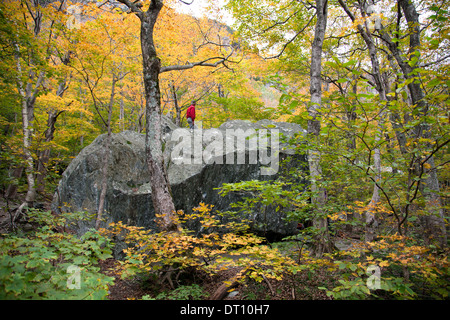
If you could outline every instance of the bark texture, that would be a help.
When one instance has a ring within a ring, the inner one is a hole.
[[[440,186],[435,166],[434,157],[431,156],[424,159],[417,159],[416,170],[418,176],[424,178],[419,181],[420,190],[426,201],[426,208],[429,214],[424,217],[424,230],[425,240],[430,243],[434,243],[443,248],[447,243],[447,236],[444,217],[444,208],[443,210],[440,194]],[[399,0],[397,4],[401,7],[409,27],[409,41],[410,39],[409,53],[420,57],[420,26],[419,15],[412,0]],[[418,112],[418,116],[423,117],[427,115],[428,111],[428,105],[425,99],[425,95],[421,85],[420,81],[412,81],[408,86],[411,96],[412,103]],[[427,147],[432,150],[431,139],[431,126],[424,121],[415,128],[414,132],[415,138],[423,138],[429,141]],[[405,78],[410,78],[418,66],[419,58],[416,63],[411,65],[404,61],[401,67],[403,71]],[[403,58],[397,54],[393,54],[398,61]],[[390,50],[394,46],[389,46]]]
[[[147,163],[150,174],[152,178],[152,199],[156,215],[160,215],[160,228],[163,230],[172,231],[178,229],[172,218],[175,212],[175,208],[164,166],[164,160],[162,151],[161,128],[161,108],[159,80],[159,76],[161,69],[161,63],[156,51],[153,35],[154,27],[159,13],[163,6],[163,1],[154,1],[151,1],[149,9],[141,14],[141,45],[143,60],[143,68],[145,92],[146,104],[146,147]]]
[[[327,0],[316,0],[317,19],[312,47],[311,57],[310,80],[310,93],[311,97],[310,104],[308,108],[308,113],[311,118],[308,122],[307,133],[313,140],[317,142],[320,132],[319,110],[322,102],[322,84],[321,71],[322,53],[327,21]],[[327,219],[322,217],[320,213],[326,202],[326,192],[318,183],[322,178],[322,169],[320,163],[321,157],[319,151],[312,148],[308,154],[308,158],[311,182],[311,191],[312,193],[311,200],[319,216],[313,220],[314,226],[324,231],[316,238],[314,252],[316,256],[321,256],[327,252],[331,252],[334,246],[331,242],[328,231],[328,226]]]

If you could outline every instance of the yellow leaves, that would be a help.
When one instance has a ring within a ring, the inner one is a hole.
[[[262,241],[259,237],[248,234],[243,236],[241,236],[231,233],[226,233],[222,238],[223,244],[224,242],[225,247],[241,246],[245,246],[258,244],[262,242]]]
[[[400,264],[406,265],[410,262],[412,261],[409,259],[399,259],[398,262],[402,263]]]
[[[385,236],[379,241],[365,243],[363,247],[366,252],[368,251],[372,254],[365,256],[365,261],[358,263],[358,267],[364,270],[369,265],[375,265],[383,268],[387,268],[394,265],[406,267],[413,273],[417,272],[427,276],[430,274],[435,274],[437,271],[434,265],[444,266],[443,261],[437,262],[431,254],[427,256],[426,254],[429,250],[429,248],[415,244],[413,239],[393,233],[393,235]]]
[[[295,262],[281,253],[278,249],[269,247],[261,244],[262,239],[250,233],[238,234],[231,232],[215,232],[206,228],[205,233],[197,237],[191,234],[181,226],[179,232],[166,232],[152,233],[139,227],[126,225],[122,222],[111,223],[109,229],[101,229],[102,234],[115,238],[119,237],[125,240],[128,246],[124,251],[127,258],[123,263],[122,276],[132,275],[138,272],[156,272],[174,266],[181,269],[191,267],[200,268],[211,274],[234,267],[241,268],[241,273],[237,278],[250,277],[258,281],[266,277],[268,279],[281,280],[282,274],[297,266]],[[193,217],[197,219],[209,219],[213,216],[211,212],[212,206],[201,203],[198,207],[193,209],[193,213],[189,214],[179,211],[176,216],[182,225],[187,222]],[[157,218],[163,217],[160,214]]]
[[[423,167],[427,170],[431,169],[431,165],[429,163],[425,163],[424,162]]]
[[[344,211],[339,211],[341,212],[338,212],[328,215],[328,219],[329,218],[334,221],[341,220],[346,220],[346,218],[349,213],[348,213]]]
[[[38,101],[39,105],[44,106],[48,110],[54,110],[70,112],[76,112],[83,113],[91,117],[92,113],[87,111],[79,101],[72,97],[67,95],[63,97],[57,95],[55,90],[48,92],[45,94],[39,96]]]
[[[378,264],[380,267],[388,267],[389,266],[389,262],[387,261],[383,261]]]

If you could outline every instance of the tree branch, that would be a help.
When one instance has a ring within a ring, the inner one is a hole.
[[[314,13],[311,17],[309,21],[307,23],[301,30],[296,33],[294,37],[290,39],[287,43],[285,43],[280,53],[274,56],[263,58],[266,60],[278,58],[283,54],[288,45],[294,41],[310,24],[316,15],[316,13]]]
[[[143,18],[143,12],[140,8],[142,7],[139,4],[139,2],[133,2],[129,0],[115,0],[125,5],[142,20]]]
[[[448,55],[447,55],[439,59],[432,62],[427,63],[425,64],[421,64],[420,67],[422,68],[431,66],[435,64],[437,64],[449,58],[450,58],[450,54]]]
[[[193,68],[199,66],[212,67],[216,67],[221,64],[228,68],[225,64],[226,61],[229,61],[229,59],[234,52],[234,50],[232,50],[228,56],[224,57],[212,57],[198,62],[190,63],[183,65],[179,65],[165,66],[161,67],[160,72],[161,73],[177,70],[185,70]],[[213,63],[208,62],[217,59],[221,59]]]
[[[263,30],[259,33],[260,35],[280,25],[282,25],[288,22],[293,16],[298,15],[296,14],[300,12],[300,10],[298,10],[288,17],[283,21],[278,21],[276,22],[272,25]]]

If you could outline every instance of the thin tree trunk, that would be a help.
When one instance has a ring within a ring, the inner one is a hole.
[[[407,137],[402,123],[407,122],[406,119],[403,121],[400,116],[398,112],[394,110],[390,110],[389,119],[391,125],[394,130],[401,154],[406,156],[407,152],[406,147],[407,141]],[[388,75],[385,73],[383,73],[384,87],[386,91],[386,96],[391,92],[390,87],[390,83]],[[390,53],[388,56],[389,66],[393,69],[393,73],[396,74],[399,72],[398,67],[393,60],[393,57]],[[388,100],[397,100],[397,97],[393,98],[388,98]],[[393,93],[397,96],[397,92]]]
[[[36,189],[38,193],[43,193],[45,189],[45,183],[44,179],[47,174],[47,166],[50,156],[51,148],[47,148],[39,153],[38,162],[36,181]],[[47,128],[45,132],[45,142],[48,143],[52,141],[54,137],[55,127],[56,121],[62,111],[58,112],[57,110],[48,110]],[[59,83],[57,92],[57,96],[62,97],[65,91],[66,87],[66,82],[65,80]]]
[[[171,91],[174,103],[174,107],[176,112],[176,119],[175,124],[179,127],[181,127],[181,108],[178,103],[178,99],[175,86],[173,82],[171,84]]]
[[[25,162],[25,168],[27,183],[28,186],[25,200],[19,208],[16,217],[20,214],[22,210],[25,206],[31,207],[36,199],[35,179],[34,168],[34,160],[31,151],[31,147],[33,132],[34,112],[35,102],[45,75],[45,71],[41,71],[37,74],[33,64],[32,58],[28,59],[28,63],[31,67],[26,78],[24,76],[24,71],[21,62],[22,57],[19,45],[19,38],[16,33],[17,41],[13,45],[15,50],[14,55],[16,60],[17,76],[17,82],[18,90],[22,100],[22,118],[23,140],[23,150]],[[35,12],[27,3],[27,8],[34,22],[34,37],[38,37],[41,29],[42,17],[42,13],[38,2],[32,2]],[[34,88],[32,83],[36,80]],[[24,79],[26,79],[26,85]],[[62,2],[60,8],[61,10]],[[30,50],[35,50],[31,48]]]
[[[37,170],[36,181],[36,191],[42,194],[45,189],[45,178],[47,174],[47,166],[50,156],[50,148],[47,148],[39,153]],[[47,143],[53,140],[56,120],[60,113],[55,110],[48,111],[47,128],[44,134],[45,134],[45,142]]]
[[[375,228],[377,224],[376,217],[375,219],[377,207],[380,201],[380,190],[379,186],[381,182],[381,153],[379,145],[383,137],[385,112],[383,109],[386,107],[387,99],[385,87],[380,68],[377,51],[373,38],[368,25],[368,21],[366,18],[364,26],[358,25],[358,29],[368,48],[372,66],[372,75],[375,81],[376,89],[379,95],[379,98],[381,102],[381,112],[379,113],[378,128],[375,139],[376,147],[374,150],[374,158],[375,180],[373,194],[370,202],[365,213],[366,217],[366,241],[373,241],[375,238]],[[364,16],[366,13],[362,7],[361,10]],[[373,5],[373,1],[369,1],[369,5]]]
[[[31,151],[32,132],[33,130],[32,126],[34,119],[34,107],[38,91],[44,77],[44,72],[40,72],[37,78],[34,91],[32,87],[32,81],[36,74],[31,70],[28,76],[29,82],[25,85],[22,80],[23,74],[22,66],[20,60],[20,50],[17,44],[15,46],[15,50],[16,65],[18,73],[17,84],[19,93],[22,99],[22,118],[23,140],[23,150],[25,162],[25,168],[27,183],[28,185],[24,203],[21,205],[20,210],[25,206],[32,206],[36,198],[34,170],[34,160]]]
[[[108,169],[110,153],[111,139],[111,132],[112,134],[111,126],[112,110],[114,101],[115,91],[115,87],[117,80],[113,74],[111,90],[110,101],[108,107],[107,133],[104,149],[105,149],[104,154],[103,160],[102,177],[101,192],[99,200],[99,204],[97,213],[97,217],[95,225],[95,228],[99,230],[102,218],[105,204],[107,189],[107,185]]]
[[[312,143],[317,143],[319,138],[320,130],[320,120],[317,120],[322,101],[322,87],[321,71],[322,53],[327,21],[327,0],[316,0],[317,19],[312,47],[310,75],[310,90],[311,100],[308,109],[308,113],[311,119],[308,122],[308,126],[307,130],[308,134],[315,141]],[[311,181],[312,203],[319,216],[313,219],[313,226],[322,230],[321,234],[316,238],[314,252],[315,256],[321,256],[327,252],[331,252],[333,247],[329,237],[327,219],[321,214],[326,201],[326,195],[325,190],[319,185],[322,178],[322,169],[320,163],[321,157],[320,153],[317,149],[313,148],[308,152],[308,159]]]
[[[353,100],[351,109],[346,111],[346,116],[348,123],[348,128],[349,132],[347,135],[348,142],[347,143],[347,149],[350,153],[354,153],[356,149],[356,139],[355,135],[351,133],[351,129],[354,124],[355,120],[357,119],[357,115],[355,112],[357,103]],[[352,92],[354,96],[355,97],[356,97],[358,88],[356,83],[355,82],[352,86]],[[356,154],[355,157],[356,159]]]
[[[426,206],[428,213],[424,218],[424,230],[425,240],[429,243],[434,243],[443,248],[447,246],[447,234],[445,225],[444,214],[440,194],[440,188],[433,155],[427,161],[417,168],[417,172],[424,170],[425,173],[423,181],[419,181],[420,190],[426,201]],[[420,53],[420,30],[419,15],[412,0],[399,0],[397,4],[401,7],[409,26],[410,54],[415,54],[419,59]],[[419,81],[412,81],[408,86],[411,96],[412,104],[418,112],[418,116],[422,117],[426,116],[428,109],[428,105],[424,98],[425,96]],[[385,33],[381,33],[383,38],[399,64],[406,79],[410,78],[413,73],[417,68],[419,60],[413,65],[408,64],[402,57],[396,45],[392,43]],[[426,140],[431,140],[431,126],[426,123],[420,123],[415,129],[415,135],[417,139],[422,138]],[[427,143],[427,147],[432,148],[431,143]],[[425,169],[425,165],[427,165],[429,169]],[[420,158],[417,162],[421,162]]]
[[[125,117],[124,102],[123,95],[120,100],[120,107],[119,120],[121,131],[124,131],[125,129]]]
[[[28,206],[32,206],[35,200],[36,196],[35,184],[34,171],[34,160],[31,153],[32,127],[34,108],[34,103],[32,104],[28,103],[28,94],[22,97],[22,115],[23,137],[23,149],[25,160],[25,165],[26,177],[28,186],[26,195],[25,200]]]
[[[146,151],[147,163],[151,177],[152,197],[153,204],[157,217],[160,217],[159,226],[162,230],[170,231],[177,230],[177,226],[174,222],[175,207],[171,193],[170,188],[165,170],[162,151],[161,130],[161,107],[159,81],[159,75],[161,67],[160,59],[158,57],[154,43],[153,34],[154,26],[157,20],[158,15],[163,6],[163,1],[159,0],[155,0],[150,3],[148,11],[144,12],[140,15],[141,19],[141,45],[143,60],[143,68],[146,103]]]

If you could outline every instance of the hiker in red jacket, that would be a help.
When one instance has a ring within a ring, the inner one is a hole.
[[[196,102],[194,101],[192,101],[192,103],[188,109],[187,108],[186,118],[187,116],[187,121],[189,125],[190,129],[194,129],[195,112],[195,108]]]

